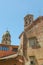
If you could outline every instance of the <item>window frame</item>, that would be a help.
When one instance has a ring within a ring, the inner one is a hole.
[[[37,45],[37,38],[36,37],[32,37],[27,40],[29,41],[29,47],[35,47]],[[33,41],[33,42],[32,41]],[[32,43],[31,43],[32,42]]]

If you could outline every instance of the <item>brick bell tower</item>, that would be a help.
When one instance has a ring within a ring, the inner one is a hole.
[[[25,16],[24,19],[24,29],[27,29],[29,25],[31,25],[33,21],[33,15],[31,14],[29,14]]]
[[[11,36],[8,30],[3,34],[2,39],[2,44],[11,45]]]

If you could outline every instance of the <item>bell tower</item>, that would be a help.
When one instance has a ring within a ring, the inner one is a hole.
[[[33,15],[31,14],[29,14],[25,16],[24,19],[24,28],[27,28],[33,21]]]
[[[10,31],[7,31],[3,34],[2,39],[2,44],[12,45],[11,44],[11,36],[9,32]]]

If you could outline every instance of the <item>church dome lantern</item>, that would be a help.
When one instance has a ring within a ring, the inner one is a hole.
[[[3,34],[2,39],[2,43],[5,44],[10,45],[11,43],[11,36],[8,30]]]

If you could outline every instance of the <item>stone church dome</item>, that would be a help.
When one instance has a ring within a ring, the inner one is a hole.
[[[2,38],[2,42],[3,44],[7,44],[7,45],[11,44],[11,36],[8,30],[3,34]]]
[[[8,30],[2,35],[4,36],[9,35],[7,36],[11,36],[9,31]]]

